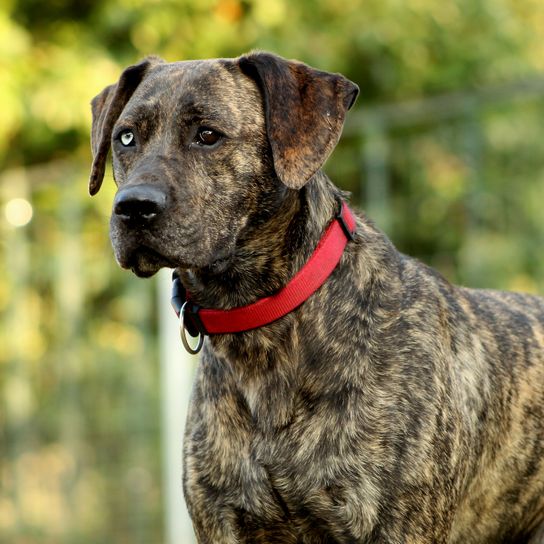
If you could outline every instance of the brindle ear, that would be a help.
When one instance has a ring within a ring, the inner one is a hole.
[[[299,189],[312,177],[323,164],[339,140],[346,112],[351,108],[359,92],[359,87],[341,75],[320,71],[296,61],[290,61],[268,53],[253,53],[238,58],[241,71],[256,81],[263,95],[268,136],[272,151],[275,169],[280,180],[290,188]]]
[[[91,101],[92,113],[91,146],[93,155],[93,161],[89,184],[89,193],[94,196],[100,189],[104,175],[107,157],[110,147],[113,127],[130,98],[151,67],[163,62],[159,57],[148,57],[139,63],[125,69],[117,83],[107,87]]]

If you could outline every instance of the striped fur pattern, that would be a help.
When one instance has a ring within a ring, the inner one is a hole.
[[[276,543],[281,544],[544,543],[544,299],[535,296],[455,287],[430,267],[400,253],[367,217],[359,213],[356,239],[349,243],[338,267],[320,290],[290,315],[256,331],[207,337],[196,375],[184,442],[184,491],[200,544]],[[338,140],[345,115],[357,96],[357,87],[341,75],[327,73],[259,51],[236,59],[166,63],[154,57],[127,69],[118,81],[93,100],[93,167],[90,192],[98,192],[110,146],[119,191],[135,185],[153,185],[165,195],[166,208],[149,222],[130,222],[113,212],[110,234],[118,263],[145,278],[164,266],[177,268],[193,299],[204,307],[233,308],[276,292],[305,263],[334,213],[337,197],[345,198],[320,169]],[[221,135],[211,147],[196,140],[202,126]],[[119,131],[131,129],[136,145],[124,148],[119,140]]]

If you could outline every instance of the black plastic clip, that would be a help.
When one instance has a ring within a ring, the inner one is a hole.
[[[185,289],[176,271],[172,273],[172,290],[171,303],[175,312],[179,316],[180,336],[183,344],[187,352],[191,354],[197,354],[202,348],[206,331],[204,326],[199,316],[200,307],[189,300]],[[189,344],[186,334],[187,332],[192,338],[198,337],[197,345],[194,347]]]
[[[346,215],[350,213],[348,207],[339,199],[339,204],[340,208],[335,218],[339,223],[347,238],[352,241],[355,239],[356,227],[356,223],[354,218],[352,216],[353,226],[351,229],[346,220]]]
[[[172,286],[171,303],[174,310],[178,318],[183,305],[186,301],[186,291],[179,277],[178,273],[174,270],[172,274]]]

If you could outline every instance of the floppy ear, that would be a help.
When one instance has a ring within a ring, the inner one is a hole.
[[[159,57],[148,57],[139,63],[125,69],[117,83],[107,87],[91,101],[92,113],[91,146],[93,155],[93,161],[89,184],[89,191],[92,196],[99,191],[103,180],[108,152],[110,148],[113,127],[130,98],[151,67],[163,62]]]
[[[312,177],[323,164],[339,140],[346,112],[351,108],[359,92],[359,87],[341,75],[320,71],[296,61],[289,61],[272,54],[259,52],[242,56],[238,60],[241,71],[256,81],[263,95],[268,138],[271,146],[275,170],[280,180],[290,188],[299,189]]]

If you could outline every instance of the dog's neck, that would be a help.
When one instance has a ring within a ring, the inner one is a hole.
[[[271,295],[281,289],[306,262],[314,250],[327,225],[335,215],[339,191],[322,172],[318,172],[301,191],[287,191],[278,206],[276,212],[263,222],[261,217],[252,218],[239,240],[233,254],[224,267],[210,267],[206,269],[183,271],[181,277],[184,285],[191,294],[192,300],[206,308],[228,309],[253,303],[260,298]]]
[[[181,274],[182,281],[191,294],[191,299],[205,308],[229,309],[250,304],[276,292],[287,284],[309,259],[325,230],[337,211],[339,192],[320,171],[302,190],[285,192],[275,211],[266,219],[256,216],[239,239],[235,252],[227,268],[218,273],[211,270],[186,271]],[[204,348],[204,356],[214,354],[227,364],[256,423],[263,429],[276,429],[288,424],[292,416],[298,380],[297,375],[299,340],[296,327],[292,327],[292,320],[288,317],[271,327],[260,328],[242,335],[212,335]]]
[[[337,199],[341,195],[324,174],[319,173],[301,191],[287,193],[279,208],[266,222],[259,223],[242,237],[230,267],[220,274],[198,271],[184,273],[183,282],[191,294],[191,299],[204,307],[226,309],[250,304],[281,289],[308,260],[337,210]],[[308,340],[293,313],[270,325],[241,334],[211,335],[204,345],[203,360],[227,369],[237,385],[255,424],[264,432],[272,431],[285,427],[293,419],[297,395],[304,377],[299,368],[305,352],[303,346]],[[362,283],[373,286],[365,303],[359,310],[368,314],[365,321],[374,327],[396,312],[398,286],[397,253],[384,235],[363,218],[356,241],[350,242],[344,261],[344,274],[352,274],[354,266]],[[315,322],[319,316],[305,315],[306,323]],[[332,301],[320,301],[332,309]],[[335,298],[334,305],[343,302]],[[386,292],[380,285],[388,285]],[[338,311],[338,319],[342,319],[342,314]]]

